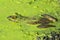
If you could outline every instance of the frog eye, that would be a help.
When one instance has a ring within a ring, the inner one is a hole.
[[[13,16],[8,16],[8,18],[7,16],[8,20],[16,22],[14,21],[17,21],[17,16],[11,15]]]
[[[6,17],[9,18],[16,19],[18,17],[13,15],[11,16]]]

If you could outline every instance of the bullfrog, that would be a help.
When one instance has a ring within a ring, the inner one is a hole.
[[[53,27],[57,27],[54,25],[49,24],[52,23],[59,21],[58,20],[58,19],[52,16],[47,14],[42,14],[41,16],[43,17],[40,17],[37,21],[37,18],[35,17],[29,17],[21,15],[22,14],[15,13],[15,15],[11,15],[7,17],[10,21],[17,22],[22,20],[26,21],[24,20],[30,20],[26,22],[28,23],[26,24],[33,24],[31,25],[40,24],[36,27],[40,28],[44,28]]]

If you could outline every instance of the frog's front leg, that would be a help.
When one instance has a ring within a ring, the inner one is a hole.
[[[53,27],[57,27],[54,25],[48,25],[50,24],[46,25],[42,24],[44,25],[38,25],[37,28],[46,28]]]

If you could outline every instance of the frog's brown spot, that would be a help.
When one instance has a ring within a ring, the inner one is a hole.
[[[35,21],[31,21],[30,24],[49,24],[51,22],[49,20],[45,18],[41,18],[41,19]]]

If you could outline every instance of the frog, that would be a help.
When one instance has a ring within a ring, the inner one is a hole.
[[[38,19],[35,17],[29,17],[21,15],[22,14],[15,13],[15,15],[11,15],[7,17],[10,21],[17,22],[22,20],[26,21],[24,20],[30,20],[25,23],[29,24],[33,24],[31,25],[40,24],[36,27],[39,28],[46,28],[53,27],[57,27],[54,25],[49,24],[52,23],[59,21],[58,20],[58,19],[48,14],[44,14],[40,15],[43,16]]]

